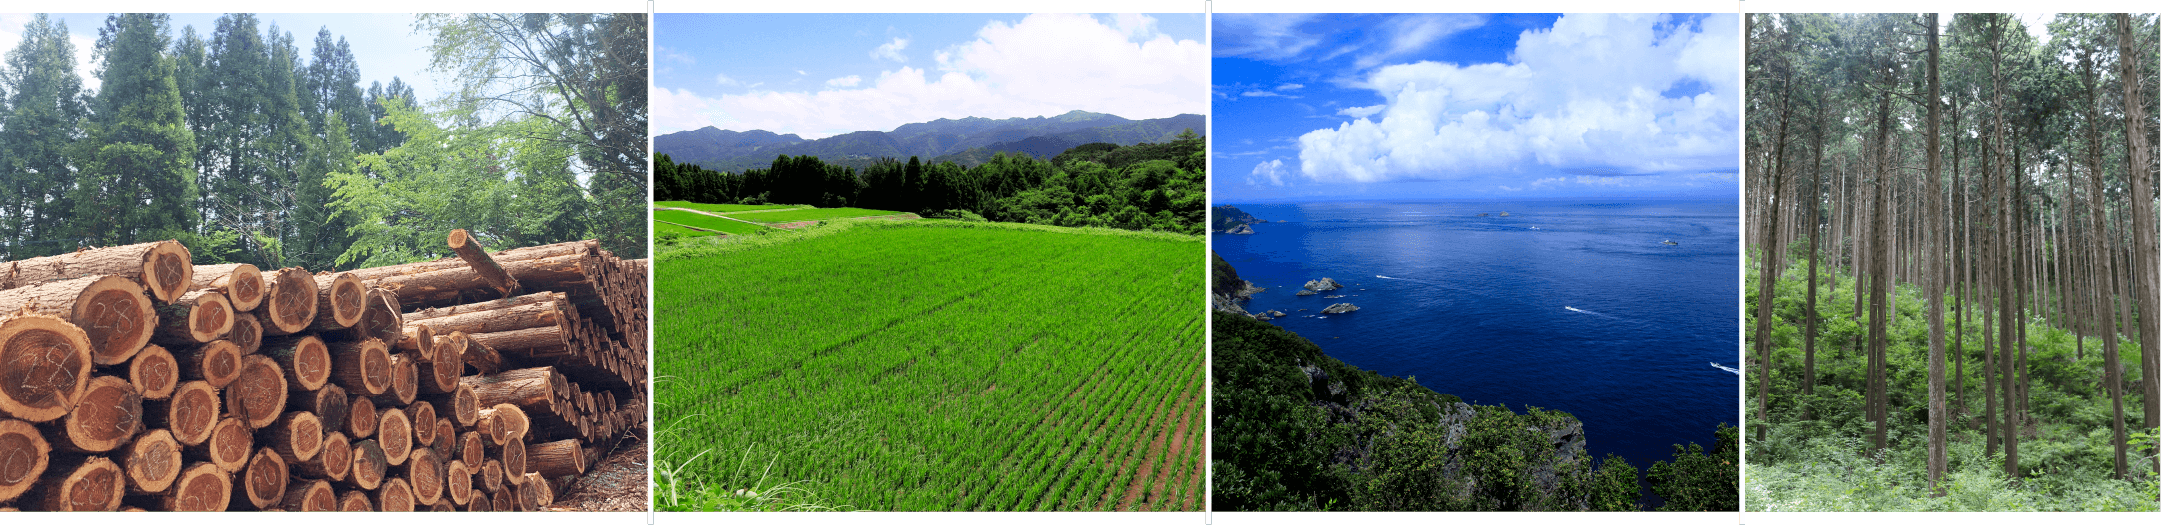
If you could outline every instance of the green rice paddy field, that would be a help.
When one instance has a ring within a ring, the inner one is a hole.
[[[896,511],[1202,510],[1204,499],[1203,244],[1201,237],[1003,224],[875,221],[818,227],[824,231],[764,236],[747,248],[657,259],[656,418],[661,422],[655,468],[675,470],[690,485],[727,492],[790,483],[823,506]]]
[[[739,235],[746,235],[770,228],[744,222],[687,211],[659,209],[653,211],[654,220],[690,227]]]
[[[720,235],[715,232],[694,229],[667,222],[664,222],[656,220],[653,225],[655,236],[672,233],[684,237],[698,237]]]
[[[658,201],[653,203],[655,207],[668,207],[690,209],[719,213],[759,210],[770,210],[804,208],[809,206],[801,205],[769,204],[763,205],[725,204],[710,204],[685,201]]]
[[[753,213],[728,213],[730,217],[762,223],[778,223],[845,218],[897,215],[901,212],[855,208],[817,208],[782,211],[760,211]]]

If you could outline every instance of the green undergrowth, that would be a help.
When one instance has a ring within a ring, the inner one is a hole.
[[[1851,277],[1820,269],[1814,394],[1803,393],[1804,363],[1802,327],[1807,271],[1805,262],[1786,269],[1774,296],[1773,360],[1768,366],[1751,362],[1746,387],[1747,415],[1757,421],[1760,373],[1771,373],[1768,438],[1756,439],[1752,430],[1747,445],[1747,511],[2154,511],[2158,491],[2153,466],[2154,436],[2135,391],[2123,398],[2126,431],[2130,435],[2129,480],[2114,479],[2113,410],[2101,382],[2103,364],[2101,339],[2090,336],[2083,340],[2041,318],[2027,319],[2029,391],[2013,396],[2026,406],[2016,477],[2006,473],[2003,446],[1990,455],[1984,430],[1988,412],[1981,333],[1987,326],[1977,309],[1965,322],[1963,339],[1957,338],[1957,296],[1946,296],[1946,401],[1950,412],[1944,497],[1931,496],[1926,475],[1928,431],[1928,342],[1927,305],[1916,286],[1899,285],[1888,333],[1886,450],[1873,452],[1874,423],[1864,418],[1867,358],[1857,341],[1866,335],[1868,319],[1853,317],[1855,288]],[[2118,338],[2126,385],[2142,379],[2137,341]],[[1758,273],[1748,272],[1746,322],[1755,327]],[[1995,393],[1999,421],[2004,408],[2000,380]]]

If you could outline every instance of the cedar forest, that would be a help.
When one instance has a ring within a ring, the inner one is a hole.
[[[2161,324],[2153,180],[2155,19],[2150,15],[2060,14],[2042,23],[2002,14],[1749,15],[1746,41],[1748,222],[1747,320],[1748,510],[2154,510],[2156,503],[2156,353]]]
[[[413,66],[407,77],[432,71],[447,81],[439,101],[416,100],[413,88],[399,77],[362,82],[358,61],[347,41],[322,27],[305,54],[291,32],[244,13],[220,16],[212,28],[174,27],[168,14],[114,14],[98,29],[90,76],[101,84],[88,90],[64,20],[36,14],[0,70],[0,216],[0,260],[17,260],[100,246],[178,238],[201,264],[236,262],[270,268],[298,266],[321,270],[377,266],[448,256],[443,233],[461,227],[499,246],[528,246],[591,237],[624,257],[644,257],[646,174],[645,134],[646,20],[643,14],[491,14],[418,16],[412,29],[431,38],[429,64]]]

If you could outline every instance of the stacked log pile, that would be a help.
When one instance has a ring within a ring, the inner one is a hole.
[[[84,250],[64,255],[0,263],[0,510],[382,510],[536,510],[611,450],[619,439],[644,435],[646,404],[647,261],[620,259],[588,240],[487,253],[461,229],[449,235],[455,258],[346,272],[311,273],[299,267],[268,271],[244,264],[195,265],[186,248],[173,241]]]

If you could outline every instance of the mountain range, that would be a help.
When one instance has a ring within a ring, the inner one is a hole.
[[[890,131],[860,131],[807,141],[796,135],[757,130],[738,132],[711,127],[654,136],[654,152],[668,155],[675,164],[695,164],[709,170],[732,172],[767,167],[778,155],[813,155],[826,163],[863,168],[882,158],[905,159],[912,156],[934,163],[951,160],[968,167],[986,162],[997,152],[1018,153],[1046,159],[1082,144],[1105,142],[1123,146],[1147,142],[1162,143],[1188,129],[1205,134],[1206,117],[1188,113],[1159,119],[1134,120],[1108,114],[1075,110],[1053,117],[993,119],[974,117],[905,124]]]

